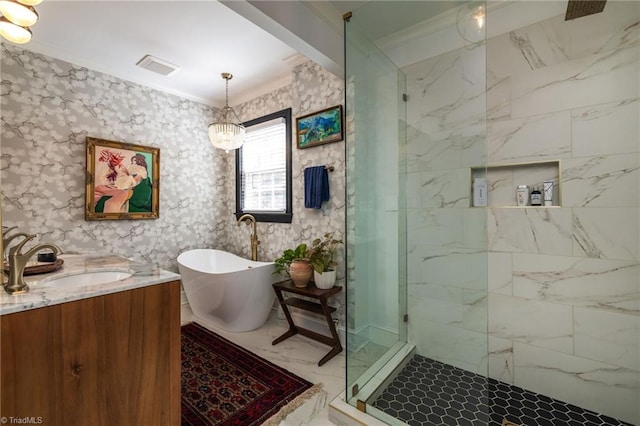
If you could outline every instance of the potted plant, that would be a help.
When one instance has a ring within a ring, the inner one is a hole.
[[[333,237],[333,233],[326,233],[323,237],[314,240],[308,254],[312,266],[314,271],[314,280],[318,288],[327,289],[334,286],[336,278],[336,273],[334,268],[337,264],[334,259],[335,253],[339,245],[343,244],[343,241]]]
[[[274,273],[286,273],[291,279],[296,287],[305,287],[308,283],[312,275],[313,270],[311,266],[310,260],[307,255],[307,245],[303,243],[292,249],[285,249],[282,255],[274,261],[275,266]]]

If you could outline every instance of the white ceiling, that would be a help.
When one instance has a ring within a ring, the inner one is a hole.
[[[334,73],[343,69],[334,58],[342,58],[342,13],[354,11],[354,20],[367,22],[366,35],[373,40],[395,32],[459,4],[457,0],[434,1],[306,0],[290,1],[206,0],[45,0],[36,7],[41,19],[32,27],[34,37],[24,48],[127,80],[220,108],[224,105],[225,82],[219,74],[230,71],[234,77],[229,83],[229,103],[233,106],[286,85],[291,81],[291,67],[305,58],[299,51]],[[182,67],[180,71],[165,77],[135,65],[144,55],[151,55]],[[315,18],[301,19],[310,12]],[[332,28],[325,32],[324,25]],[[269,33],[278,34],[279,39]]]
[[[229,83],[229,104],[234,105],[289,83],[292,63],[299,55],[295,50],[217,1],[98,1],[94,0],[72,1],[46,0],[36,7],[40,16],[39,22],[32,27],[33,39],[24,48],[98,71],[217,107],[224,106],[225,82],[219,74],[230,71],[234,77]],[[180,71],[165,77],[135,65],[147,53],[182,67]]]

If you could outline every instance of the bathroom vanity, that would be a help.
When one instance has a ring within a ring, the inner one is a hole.
[[[2,367],[0,371],[0,416],[9,420],[29,418],[34,423],[57,425],[117,424],[146,425],[180,425],[180,277],[176,274],[114,256],[104,257],[63,256],[66,264],[61,271],[28,279],[30,292],[16,296],[0,295],[0,347]],[[114,282],[94,284],[90,272],[108,271],[130,271],[131,277]],[[86,285],[68,280],[55,281],[58,286],[48,286],[54,278],[87,277]]]

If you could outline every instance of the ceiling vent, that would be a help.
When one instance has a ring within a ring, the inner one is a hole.
[[[164,60],[154,57],[150,55],[146,55],[139,61],[138,61],[136,65],[146,69],[164,76],[168,76],[172,74],[181,69],[181,67]]]
[[[604,10],[605,4],[607,0],[569,0],[567,6],[565,21],[566,21],[602,12]]]

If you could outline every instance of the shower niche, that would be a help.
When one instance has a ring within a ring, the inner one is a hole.
[[[562,206],[561,189],[561,160],[547,160],[549,161],[509,163],[475,167],[470,168],[470,178],[469,193],[470,207],[484,207],[475,205],[473,193],[474,181],[479,178],[486,180],[486,195],[488,207],[507,208],[557,208]],[[543,202],[541,206],[533,206],[529,204],[525,206],[517,205],[516,196],[518,185],[526,185],[530,192],[535,187],[539,187],[541,192],[545,192],[543,186],[545,181],[553,181],[552,196],[552,205],[547,205]]]

